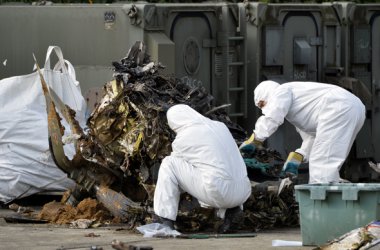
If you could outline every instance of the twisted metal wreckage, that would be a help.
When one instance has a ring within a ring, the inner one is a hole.
[[[241,127],[231,121],[222,108],[211,105],[213,99],[202,86],[196,86],[187,81],[172,77],[163,76],[159,72],[162,64],[151,62],[142,42],[137,42],[120,62],[114,62],[115,78],[104,86],[104,96],[87,121],[88,128],[85,132],[75,119],[75,112],[62,102],[53,91],[49,89],[40,73],[41,80],[47,104],[50,149],[58,167],[64,171],[77,185],[65,202],[74,206],[85,197],[94,196],[116,217],[125,222],[130,223],[131,227],[150,222],[153,214],[152,208],[154,189],[161,160],[171,152],[171,144],[175,135],[167,125],[165,111],[172,105],[180,103],[187,104],[205,116],[225,123],[238,144],[245,139],[246,133]],[[267,181],[260,183],[252,182],[252,195],[244,205],[244,223],[240,224],[240,229],[254,230],[273,227],[298,225],[298,207],[294,199],[292,182],[284,187],[280,193],[278,189],[279,180],[278,175],[283,163],[277,152],[268,150],[257,152],[249,152],[244,156],[250,177],[260,175],[273,178],[274,182]],[[198,202],[187,194],[183,194],[177,221],[178,228],[189,231],[208,230],[218,223],[212,210],[200,208]],[[74,136],[76,153],[71,161],[65,154],[62,141],[63,129],[59,113],[67,121]]]

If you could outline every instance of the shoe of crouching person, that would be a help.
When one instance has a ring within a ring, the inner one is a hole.
[[[158,223],[159,223],[168,227],[172,230],[176,229],[174,227],[174,221],[166,218],[155,215],[153,219],[153,222]]]
[[[244,217],[244,215],[243,210],[238,206],[236,207],[230,208],[226,210],[225,217],[222,225],[219,226],[218,231],[219,234],[230,233],[236,230],[236,226],[243,221]]]

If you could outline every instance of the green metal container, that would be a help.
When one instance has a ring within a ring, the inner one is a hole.
[[[380,197],[380,184],[356,183],[358,184],[344,183],[340,184],[317,184],[295,185],[296,199],[299,204],[300,221],[303,245],[321,245],[352,230],[363,226],[374,220],[380,219],[380,209],[379,205]]]

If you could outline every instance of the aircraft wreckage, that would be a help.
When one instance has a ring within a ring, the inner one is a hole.
[[[165,110],[172,105],[180,103],[187,104],[205,116],[225,123],[239,145],[246,137],[246,131],[231,121],[223,108],[212,106],[213,97],[201,86],[193,86],[191,82],[172,77],[160,75],[161,64],[150,61],[142,42],[137,42],[120,62],[114,62],[114,79],[104,86],[104,95],[86,122],[88,127],[85,131],[75,119],[75,112],[62,102],[54,92],[49,89],[40,73],[41,80],[47,104],[50,149],[57,166],[78,184],[66,197],[65,203],[75,206],[86,197],[94,197],[106,207],[114,217],[125,223],[129,223],[131,227],[151,222],[153,213],[152,207],[155,184],[161,160],[171,152],[171,144],[175,135],[167,125]],[[289,226],[298,225],[298,207],[293,195],[293,184],[290,180],[287,185],[279,187],[280,182],[279,173],[284,162],[276,151],[263,150],[259,152],[247,152],[244,156],[250,177],[264,176],[276,181],[252,182],[252,194],[244,205],[244,223],[240,223],[240,229],[256,230],[276,226]],[[180,230],[196,231],[214,228],[218,220],[213,210],[201,208],[194,198],[185,193],[182,197],[176,224]],[[76,153],[71,160],[66,156],[63,147],[62,136],[65,128],[61,125],[61,115],[70,126],[75,142]]]

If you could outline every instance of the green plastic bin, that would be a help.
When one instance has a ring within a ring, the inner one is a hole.
[[[315,184],[295,185],[296,196],[296,200],[299,204],[300,222],[302,237],[302,241],[303,245],[323,245],[328,241],[338,237],[352,230],[363,226],[374,220],[380,220],[380,209],[379,205],[380,197],[380,184],[360,183],[353,184],[349,183],[344,183],[340,184]]]

